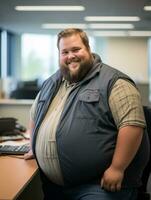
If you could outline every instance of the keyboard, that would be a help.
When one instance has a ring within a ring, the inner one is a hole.
[[[30,145],[29,144],[26,144],[22,145],[0,145],[0,154],[9,154],[18,155],[22,155],[26,153],[30,150]]]

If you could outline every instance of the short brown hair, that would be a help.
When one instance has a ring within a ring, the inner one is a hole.
[[[67,37],[72,35],[77,34],[79,35],[83,43],[88,50],[90,49],[89,40],[86,33],[81,29],[75,28],[68,28],[66,29],[65,29],[58,34],[57,44],[58,50],[59,48],[59,43],[61,38]]]

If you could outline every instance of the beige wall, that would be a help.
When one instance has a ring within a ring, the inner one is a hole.
[[[106,54],[107,52],[106,58],[107,64],[108,64],[122,71],[130,76],[137,82],[145,83],[148,82],[148,39],[143,37],[136,37],[130,38],[132,37],[126,38],[123,37],[119,38],[111,38],[107,39],[106,48]]]

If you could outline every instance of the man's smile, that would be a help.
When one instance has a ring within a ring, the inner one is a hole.
[[[79,67],[79,62],[70,62],[68,65],[70,69],[77,69],[75,68]]]

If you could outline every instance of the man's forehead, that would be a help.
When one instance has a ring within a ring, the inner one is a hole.
[[[73,35],[68,35],[64,37],[61,38],[60,41],[73,40],[78,40],[82,41],[80,35],[78,34],[71,34]]]
[[[68,47],[74,46],[72,47],[76,46],[74,47],[81,45],[79,46],[83,45],[83,43],[79,35],[72,35],[70,36],[61,38],[59,43],[59,47],[63,47],[68,46],[66,47],[70,46]]]

